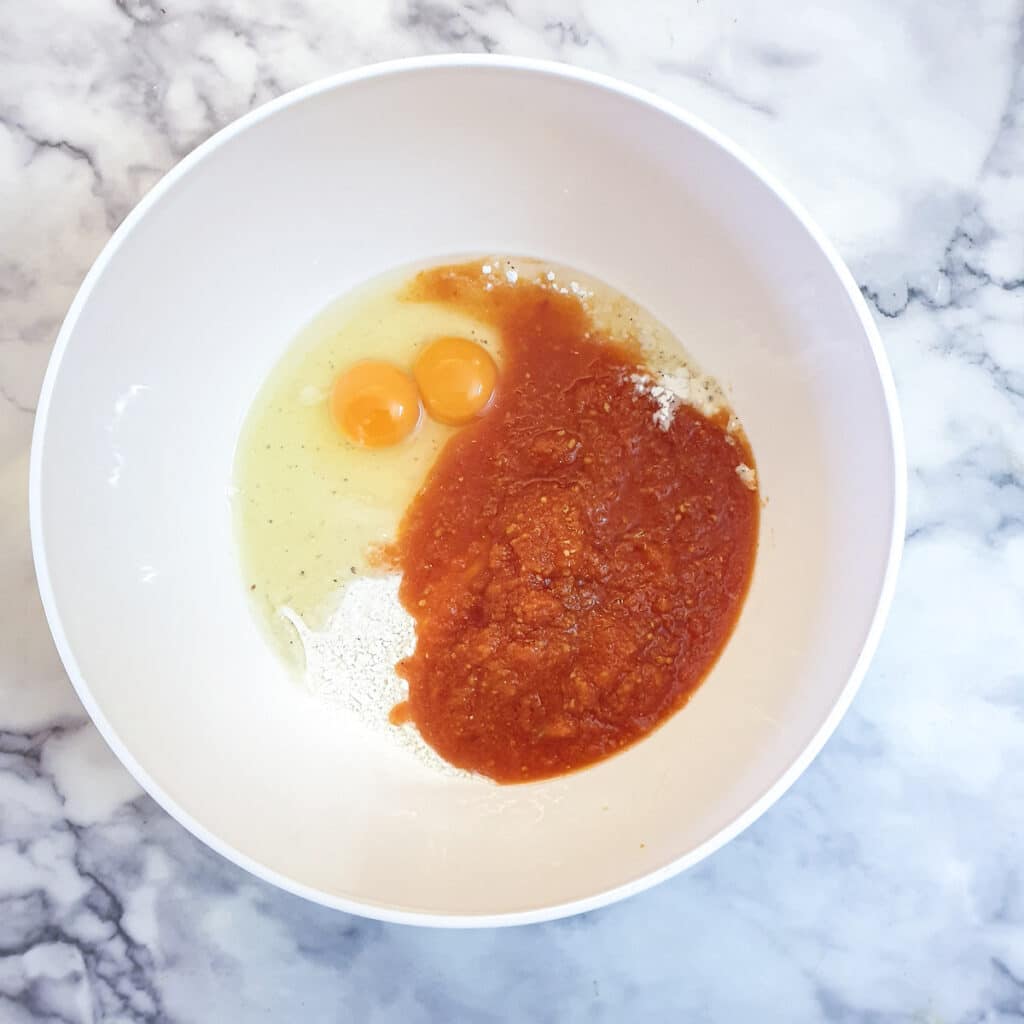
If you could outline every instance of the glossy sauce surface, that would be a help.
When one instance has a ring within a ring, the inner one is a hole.
[[[577,298],[531,282],[483,281],[478,264],[425,270],[411,284],[405,300],[446,305],[498,329],[505,357],[491,408],[449,439],[408,510],[388,556],[404,572],[400,598],[417,623],[417,650],[398,667],[409,684],[409,705],[396,713],[410,716],[427,741],[449,762],[505,782],[521,782],[561,774],[605,758],[648,733],[684,704],[715,661],[733,628],[750,582],[757,545],[759,498],[736,471],[754,462],[744,436],[727,430],[727,410],[710,419],[680,404],[667,431],[655,424],[650,397],[639,394],[629,376],[644,369],[640,350],[603,339]]]

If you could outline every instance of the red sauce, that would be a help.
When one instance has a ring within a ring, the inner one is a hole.
[[[644,366],[638,352],[601,338],[576,299],[527,282],[485,290],[478,264],[429,270],[416,278],[407,299],[446,303],[498,327],[504,354],[496,399],[487,414],[452,437],[406,514],[392,556],[404,574],[400,600],[417,621],[417,650],[398,667],[410,689],[407,711],[426,740],[448,761],[505,783],[541,779],[588,765],[630,745],[682,707],[711,667],[731,633],[749,585],[757,544],[759,500],[735,472],[739,463],[754,464],[746,439],[726,433],[725,414],[714,421],[680,405],[667,432],[654,424],[652,399],[637,394],[628,376]]]
[[[411,717],[410,705],[408,701],[402,701],[394,705],[389,714],[389,720],[391,724],[398,726],[402,725],[410,721]]]

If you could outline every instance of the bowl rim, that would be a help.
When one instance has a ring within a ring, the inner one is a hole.
[[[779,799],[814,760],[850,706],[876,650],[893,599],[905,534],[907,477],[904,435],[894,379],[875,323],[856,282],[837,251],[799,203],[762,164],[712,125],[656,94],[613,77],[554,61],[514,56],[447,54],[405,58],[370,64],[315,80],[256,108],[217,131],[172,167],[129,212],[93,262],[66,314],[52,350],[40,393],[32,436],[29,477],[29,513],[32,553],[44,612],[59,655],[78,698],[109,748],[143,789],[180,825],[214,851],[261,880],[322,906],[385,922],[436,927],[477,928],[537,923],[591,911],[646,890],[698,864],[749,827]],[[43,528],[41,489],[45,435],[54,388],[67,346],[89,297],[113,256],[148,212],[175,184],[221,145],[272,115],[321,94],[375,78],[453,68],[498,68],[573,81],[651,106],[708,139],[735,159],[775,194],[813,239],[846,291],[867,340],[882,391],[891,445],[893,500],[888,554],[874,610],[859,653],[837,700],[807,745],[742,814],[690,852],[604,891],[576,899],[523,910],[485,913],[438,913],[335,896],[273,870],[219,838],[189,814],[150,775],[123,743],[95,698],[78,665],[63,626],[50,575]]]

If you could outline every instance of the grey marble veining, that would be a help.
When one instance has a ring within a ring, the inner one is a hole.
[[[313,0],[61,0],[0,3],[0,1021],[668,1021],[1001,1022],[1024,1018],[1024,5],[1013,0],[832,0],[784,5],[747,0],[503,0],[318,3]],[[324,74],[386,57],[464,49],[551,57],[613,73],[673,98],[732,134],[799,196],[841,249],[876,313],[903,400],[910,464],[909,538],[897,598],[877,659],[852,710],[820,757],[784,799],[744,835],[695,870],[624,904],[564,922],[498,932],[439,933],[372,923],[320,909],[267,887],[206,850],[145,798],[89,726],[55,655],[35,592],[26,521],[27,453],[39,385],[58,325],[86,269],[122,217],[165,170],[221,125],[275,95]]]

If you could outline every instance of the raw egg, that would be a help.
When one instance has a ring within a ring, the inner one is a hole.
[[[336,425],[349,438],[360,445],[377,448],[395,445],[411,434],[420,419],[420,403],[415,382],[398,367],[385,361],[369,360],[354,364],[336,377],[330,396],[330,411]]]
[[[445,336],[431,343],[423,350],[415,362],[414,375],[427,411],[432,418],[442,423],[456,426],[468,423],[485,409],[493,396],[497,374],[496,366],[490,355],[481,345],[463,337]]]

